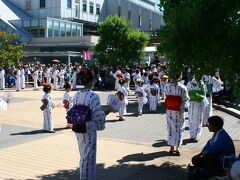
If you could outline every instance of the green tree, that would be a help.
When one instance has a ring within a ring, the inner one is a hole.
[[[143,49],[147,45],[149,38],[147,34],[131,28],[131,22],[127,20],[123,17],[115,16],[109,16],[99,25],[98,30],[100,37],[99,41],[94,50],[96,55],[96,57],[101,64],[116,64],[114,65],[123,64],[121,65],[128,64],[133,64],[134,62],[138,62],[142,60],[144,56]]]
[[[236,74],[239,74],[240,70],[240,65],[238,65],[240,59],[240,55],[239,51],[240,47],[240,12],[239,14],[240,6],[240,1],[234,0],[186,0],[161,0],[160,6],[164,11],[164,16],[165,26],[160,30],[159,35],[162,41],[161,45],[158,47],[158,51],[166,56],[169,61],[171,70],[170,73],[174,75],[176,73],[183,70],[183,67],[187,66],[192,68],[198,78],[204,74],[208,74],[212,75],[215,68],[220,68],[221,72],[226,79],[228,79],[234,83],[234,79],[236,79]]]
[[[4,31],[1,31],[0,29],[0,65],[7,64],[15,64],[17,61],[22,59],[23,57],[23,50],[24,44],[19,44],[16,39],[16,35],[14,34],[10,34]]]

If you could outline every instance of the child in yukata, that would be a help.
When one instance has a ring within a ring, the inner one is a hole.
[[[149,90],[150,91],[149,96],[150,94],[149,99],[149,108],[151,112],[156,112],[157,108],[157,106],[159,98],[159,91],[160,89],[157,83],[158,79],[156,76],[154,76],[151,81],[150,83]]]
[[[147,101],[145,89],[144,86],[143,88],[144,83],[142,79],[140,82],[139,80],[138,86],[135,93],[137,95],[138,101],[138,115],[140,115],[141,117],[142,113],[143,105],[147,103]]]
[[[67,81],[66,84],[64,86],[65,92],[63,98],[63,105],[66,110],[67,113],[71,108],[72,108],[73,104],[72,98],[69,94],[71,87],[71,86]],[[72,126],[71,124],[67,123],[66,128],[71,128]]]
[[[125,81],[124,79],[120,79],[118,83],[119,83],[118,89],[117,90],[118,92],[116,94],[119,99],[122,103],[122,105],[120,109],[119,110],[119,120],[122,120],[120,121],[124,120],[123,117],[124,114],[126,114],[126,106],[128,103],[127,97],[128,93],[127,89],[124,87]]]
[[[55,133],[54,129],[53,129],[52,112],[52,111],[55,106],[53,102],[51,95],[50,97],[51,90],[52,88],[50,84],[45,84],[43,88],[43,90],[45,93],[43,96],[41,100],[43,104],[40,108],[43,112],[44,119],[43,123],[43,127],[44,131],[48,132],[49,133]]]

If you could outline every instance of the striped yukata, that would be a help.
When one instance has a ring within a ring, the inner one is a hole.
[[[184,130],[184,112],[185,104],[189,99],[189,97],[186,88],[178,84],[177,85],[170,83],[166,85],[166,87],[165,92],[166,96],[171,95],[176,96],[180,96],[182,99],[182,103],[180,109],[180,111],[168,110],[167,108],[166,113],[167,122],[168,138],[168,144],[171,146],[176,146],[178,147],[182,145],[182,137]]]
[[[103,130],[105,127],[105,115],[103,111],[101,109],[101,105],[99,96],[91,90],[86,89],[80,91],[76,93],[73,99],[73,105],[79,104],[87,106],[91,109],[92,112],[91,117],[91,121],[87,121],[86,124],[86,133],[76,133],[78,144],[80,156],[80,180],[95,180],[96,178],[96,142],[97,136],[96,131],[99,130]]]

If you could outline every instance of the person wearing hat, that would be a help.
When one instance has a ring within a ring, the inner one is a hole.
[[[119,100],[121,100],[122,104],[121,108],[119,110],[119,120],[122,120],[120,121],[124,120],[123,116],[127,113],[126,106],[128,104],[128,100],[127,98],[128,92],[126,88],[124,87],[125,81],[124,79],[119,79],[119,85],[117,91],[118,91],[117,94],[122,94],[120,95],[124,97],[119,97]]]
[[[40,108],[43,112],[44,121],[43,122],[43,128],[46,132],[51,133],[55,133],[54,129],[53,128],[52,111],[55,106],[53,102],[53,100],[51,96],[50,97],[51,89],[52,89],[51,84],[44,84],[43,90],[44,92],[44,94],[41,100],[43,104]]]

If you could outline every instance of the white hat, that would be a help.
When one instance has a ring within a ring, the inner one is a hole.
[[[240,180],[240,160],[239,160],[235,162],[232,166],[230,170],[230,175],[232,179],[233,180]]]

